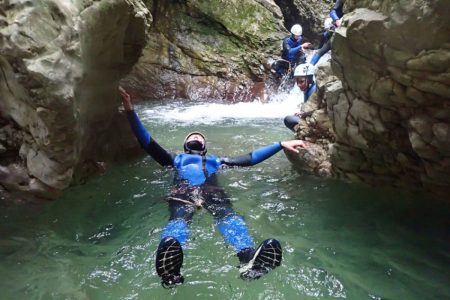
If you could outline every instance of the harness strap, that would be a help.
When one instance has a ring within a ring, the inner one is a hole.
[[[203,202],[203,201],[194,197],[192,198],[194,202],[193,202],[179,198],[170,196],[166,198],[168,199],[166,200],[171,201],[177,201],[190,205],[194,206],[198,208],[202,208]]]
[[[202,167],[205,177],[206,180],[208,178],[208,174],[206,166],[206,156],[202,156]]]

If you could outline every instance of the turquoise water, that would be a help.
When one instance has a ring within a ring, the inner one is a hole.
[[[154,268],[154,255],[161,231],[169,216],[164,198],[172,180],[171,172],[160,167],[148,157],[142,157],[121,165],[111,166],[106,174],[78,187],[70,189],[57,201],[44,205],[14,206],[0,207],[0,299],[317,299],[450,299],[449,242],[449,205],[434,201],[423,195],[376,189],[334,180],[327,180],[295,173],[281,151],[269,160],[253,167],[222,170],[219,181],[232,198],[235,210],[244,216],[254,240],[258,243],[267,238],[277,238],[282,243],[284,254],[283,265],[257,281],[245,282],[239,279],[237,259],[232,250],[225,245],[209,213],[200,210],[194,217],[183,269],[185,284],[174,289],[162,289]],[[284,128],[280,116],[285,112],[259,103],[243,105],[202,105],[176,104],[169,106],[139,106],[139,113],[157,141],[169,149],[179,152],[184,135],[193,129],[205,132],[209,142],[209,152],[214,154],[239,155],[272,142],[291,138],[293,134]]]

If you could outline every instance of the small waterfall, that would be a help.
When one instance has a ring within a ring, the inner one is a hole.
[[[251,102],[225,103],[218,103],[213,99],[208,102],[204,102],[186,103],[181,101],[171,102],[145,109],[141,112],[143,119],[148,119],[157,120],[163,122],[173,122],[190,124],[194,123],[203,124],[210,124],[219,123],[228,119],[239,120],[266,119],[280,119],[299,110],[299,106],[303,101],[303,94],[296,86],[291,91],[270,96],[267,102],[256,100]]]

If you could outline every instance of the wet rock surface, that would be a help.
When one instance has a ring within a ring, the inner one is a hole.
[[[346,12],[343,24],[334,34],[332,46],[332,68],[338,79],[331,82],[319,74],[318,81],[322,103],[326,103],[326,112],[330,120],[335,135],[328,145],[333,174],[345,178],[366,182],[373,185],[383,184],[409,189],[424,189],[448,200],[450,189],[450,79],[450,24],[447,19],[449,8],[447,1],[412,1],[404,4],[393,1],[346,1]],[[319,121],[306,119],[300,122],[297,135],[307,138],[312,128],[302,123],[315,123]],[[316,105],[316,109],[324,109]]]
[[[121,118],[117,109],[119,101],[117,90],[118,80],[126,74],[137,61],[146,41],[146,34],[152,18],[142,1],[26,1],[12,0],[0,2],[1,42],[0,67],[0,146],[0,182],[6,190],[17,190],[48,198],[56,198],[60,190],[67,187],[77,179],[86,176],[83,172],[90,165],[115,154],[117,139],[120,135],[113,134]]]

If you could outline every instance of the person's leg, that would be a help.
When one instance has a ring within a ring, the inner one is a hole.
[[[170,216],[169,221],[161,235],[161,240],[156,253],[156,270],[161,279],[163,286],[168,287],[172,287],[178,284],[182,284],[184,279],[180,272],[183,262],[183,254],[182,247],[187,241],[189,234],[188,226],[192,219],[193,214],[195,210],[194,206],[189,204],[173,200],[169,201]]]
[[[225,242],[233,247],[239,258],[241,254],[249,250],[249,249],[254,250],[254,243],[252,238],[249,233],[247,226],[242,216],[236,213],[232,208],[228,208],[226,215],[222,216],[215,216],[218,229],[221,234],[224,238]]]
[[[219,231],[225,239],[226,243],[232,246],[237,253],[245,249],[254,247],[254,243],[249,233],[243,218],[232,209],[231,201],[222,188],[213,186],[209,186],[204,189],[203,193],[205,201],[204,208],[213,215],[216,221]]]
[[[311,64],[315,65],[320,59],[323,55],[331,49],[331,40],[328,40],[313,56],[310,61]]]
[[[291,131],[295,132],[295,126],[299,123],[300,119],[300,117],[295,115],[289,115],[284,118],[284,122],[285,126],[291,130]]]
[[[231,245],[236,252],[241,265],[240,271],[242,279],[250,280],[251,279],[257,279],[271,270],[281,264],[282,254],[281,246],[278,241],[271,239],[265,241],[255,250],[253,240],[248,231],[247,226],[242,216],[241,216],[233,210],[230,202],[223,191],[221,193],[209,194],[206,203],[205,208],[214,215],[219,231],[224,238],[227,244]]]
[[[175,238],[179,241],[182,246],[184,246],[189,236],[189,223],[191,222],[195,209],[194,205],[181,202],[174,200],[169,200],[170,218],[161,235],[161,239],[166,237],[171,236]]]

